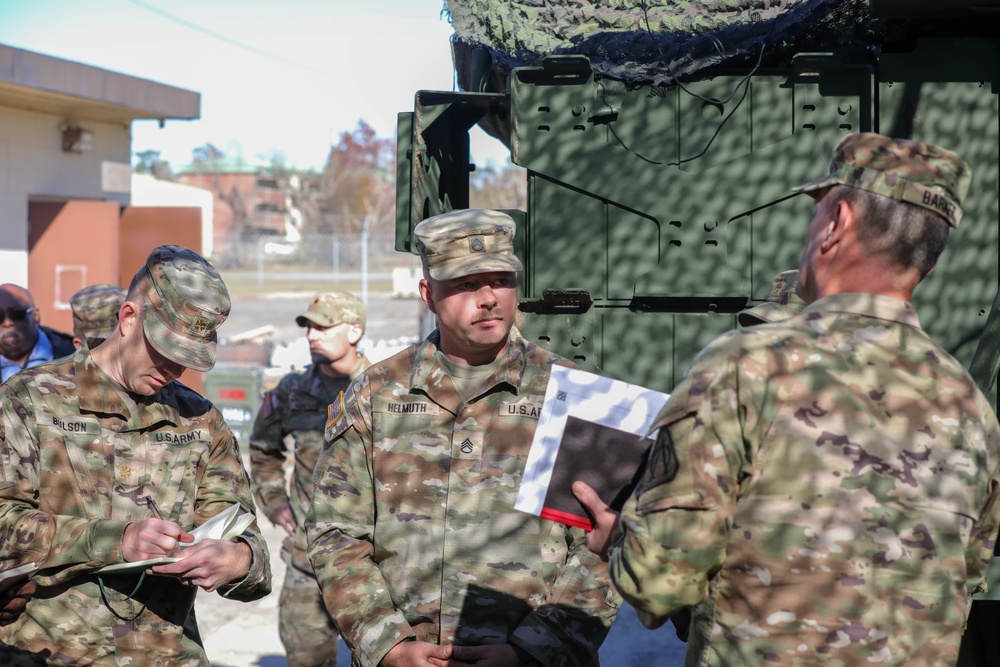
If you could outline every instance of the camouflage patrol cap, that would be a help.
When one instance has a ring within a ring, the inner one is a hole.
[[[127,290],[121,287],[107,284],[96,284],[85,287],[74,294],[70,300],[73,322],[73,336],[81,340],[91,337],[107,338],[117,325],[119,311],[126,298]]]
[[[158,352],[174,362],[198,371],[207,371],[214,367],[216,358],[217,330],[229,315],[231,302],[227,288],[217,270],[204,258],[194,251],[175,245],[162,245],[153,250],[134,280],[138,282],[145,300],[142,313],[143,329],[147,340]]]
[[[493,272],[520,272],[523,267],[513,250],[513,241],[515,234],[515,222],[511,217],[498,211],[483,209],[463,209],[431,217],[419,223],[414,229],[417,248],[425,269],[433,280],[446,280],[475,274]]]
[[[773,280],[771,291],[763,302],[740,312],[737,316],[739,324],[744,327],[765,323],[780,321],[796,315],[804,309],[807,304],[796,292],[796,288],[798,280],[798,270],[789,270],[777,274]]]
[[[316,293],[311,301],[306,312],[296,317],[296,323],[301,327],[307,326],[307,321],[323,327],[330,327],[342,323],[346,323],[358,326],[364,331],[366,322],[366,307],[360,299],[352,294],[345,292],[338,292],[334,293]]]
[[[834,148],[830,174],[794,188],[794,192],[809,193],[838,184],[865,190],[903,202],[919,206],[939,214],[953,227],[957,227],[962,217],[961,203],[968,191],[971,179],[971,168],[954,153],[943,148],[906,139],[896,139],[873,133],[849,134]]]

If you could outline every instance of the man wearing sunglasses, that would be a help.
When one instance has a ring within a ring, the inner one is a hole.
[[[4,381],[17,372],[26,368],[30,368],[54,359],[70,355],[75,351],[71,336],[40,325],[39,313],[31,294],[25,288],[12,284],[2,284],[0,288],[0,376],[0,381]]]

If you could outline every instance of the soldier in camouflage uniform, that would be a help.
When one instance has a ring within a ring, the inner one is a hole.
[[[784,320],[797,314],[808,304],[797,294],[798,269],[780,272],[774,277],[771,291],[763,302],[742,311],[736,316],[740,326],[747,327],[763,323]]]
[[[155,248],[133,280],[112,335],[93,348],[86,341],[73,356],[20,372],[0,389],[0,561],[10,564],[36,562],[40,568],[32,577],[39,589],[18,621],[0,629],[0,642],[12,645],[0,652],[0,664],[107,665],[209,665],[191,615],[197,588],[245,601],[261,598],[271,590],[267,547],[255,524],[233,541],[207,539],[189,546],[191,530],[237,502],[243,511],[254,512],[249,480],[234,437],[218,410],[196,393],[173,380],[186,368],[207,372],[216,362],[216,330],[229,314],[230,299],[218,272],[199,255],[176,245]],[[182,560],[118,573],[98,572],[105,566],[173,555]]]
[[[117,326],[119,309],[125,300],[127,291],[121,287],[105,284],[97,284],[88,286],[75,293],[70,300],[73,322],[73,344],[78,349],[84,340],[90,337],[105,339]]]
[[[513,253],[514,221],[507,215],[487,210],[462,210],[421,221],[414,231],[424,267],[420,295],[440,325],[426,340],[369,369],[330,407],[324,451],[316,468],[316,489],[308,520],[309,555],[323,589],[324,600],[353,653],[353,665],[364,667],[425,664],[543,665],[552,667],[598,664],[598,651],[621,602],[611,588],[606,566],[586,549],[584,531],[513,510],[552,364],[568,362],[526,341],[512,325],[517,306],[517,273],[523,267]]]
[[[1000,525],[1000,427],[988,402],[963,367],[923,333],[909,297],[928,274],[961,216],[960,203],[968,188],[970,170],[954,153],[929,145],[867,133],[847,136],[834,150],[833,173],[796,189],[815,197],[815,212],[800,265],[798,292],[810,304],[797,316],[724,334],[701,352],[654,422],[659,434],[640,482],[622,512],[609,557],[615,584],[652,628],[686,605],[695,605],[687,665],[954,665],[972,593],[981,585]],[[573,489],[599,519],[588,543],[599,552],[607,548],[615,515],[578,481]]]
[[[322,293],[315,295],[305,312],[296,318],[297,325],[306,328],[313,363],[302,372],[289,374],[271,391],[266,394],[256,418],[250,440],[251,469],[254,494],[264,514],[288,533],[281,553],[287,567],[279,603],[279,632],[289,667],[336,665],[338,634],[334,621],[326,609],[316,577],[306,554],[305,518],[313,493],[313,471],[322,448],[328,407],[371,364],[356,348],[364,333],[366,308],[358,298],[348,293]],[[290,435],[294,442],[294,470],[291,481],[293,501],[289,496],[284,467],[287,449],[284,439]]]

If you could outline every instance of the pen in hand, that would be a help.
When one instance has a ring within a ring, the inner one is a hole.
[[[146,496],[145,499],[147,505],[155,518],[163,520],[164,518],[161,513],[154,499],[150,496]]]
[[[155,500],[150,496],[146,496],[145,499],[147,505],[154,518],[165,520]],[[173,557],[177,549],[175,548],[167,552],[165,556]],[[180,539],[177,542],[177,547],[180,547]]]

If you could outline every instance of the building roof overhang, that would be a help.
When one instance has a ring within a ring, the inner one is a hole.
[[[134,120],[149,119],[164,121],[170,119],[194,120],[200,118],[200,94],[148,80],[0,44],[0,105],[52,114],[74,119],[129,124]]]

